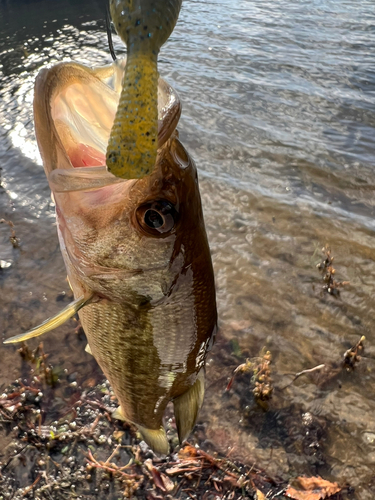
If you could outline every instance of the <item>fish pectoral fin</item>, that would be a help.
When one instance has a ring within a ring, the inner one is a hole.
[[[201,369],[193,386],[186,392],[173,400],[175,417],[180,444],[182,444],[187,438],[193,429],[200,409],[203,403],[204,395],[205,377],[204,370]]]
[[[90,347],[88,343],[87,344],[85,348],[85,351],[91,355],[93,355]]]
[[[88,296],[84,295],[80,297],[72,302],[66,307],[56,315],[48,319],[38,326],[25,333],[17,335],[5,340],[4,343],[5,344],[15,343],[27,340],[41,335],[60,326],[73,316],[86,304],[92,299],[92,293]]]
[[[169,453],[170,448],[165,429],[162,426],[158,429],[150,429],[137,425],[137,427],[142,436],[143,440],[147,443],[154,452],[159,454],[166,455]]]

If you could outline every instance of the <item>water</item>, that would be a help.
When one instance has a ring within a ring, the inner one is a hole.
[[[302,474],[320,476],[356,487],[356,499],[365,500],[374,498],[375,432],[375,346],[373,293],[375,282],[374,206],[375,108],[375,17],[372,1],[351,2],[343,0],[272,1],[185,1],[177,28],[161,53],[160,73],[179,92],[183,105],[179,136],[197,161],[206,222],[215,267],[221,333],[208,361],[207,395],[195,435],[208,447],[212,444],[220,450],[284,478]],[[41,66],[72,58],[87,65],[99,65],[110,61],[104,29],[104,5],[100,2],[1,1],[0,6],[0,163],[1,169],[0,216],[13,222],[22,247],[14,250],[9,242],[10,228],[0,224],[0,257],[8,267],[0,272],[0,288],[2,308],[1,329],[6,337],[38,324],[66,304],[71,296],[57,242],[53,205],[36,146],[32,122],[33,81]],[[43,338],[50,361],[84,377],[97,370],[94,361],[83,351],[84,341],[75,335],[73,321]],[[259,354],[263,347],[271,351],[274,394],[267,412],[254,405],[248,376],[238,377],[229,393],[224,392],[234,367]],[[337,281],[348,281],[337,298],[326,293],[316,265],[322,258],[321,247],[331,247]],[[0,381],[3,385],[18,377],[22,364],[15,348],[2,347]],[[365,334],[365,354],[354,373],[337,370],[345,351]],[[294,374],[325,362],[326,371],[303,376],[291,384]],[[115,47],[119,55],[125,52],[115,36]]]

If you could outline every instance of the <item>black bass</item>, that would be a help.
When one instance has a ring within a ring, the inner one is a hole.
[[[124,91],[120,82],[125,82],[123,65],[117,64],[95,70],[73,63],[61,63],[50,69],[42,70],[36,80],[34,103],[35,131],[45,170],[56,205],[56,216],[61,249],[75,300],[61,312],[30,332],[8,339],[5,343],[16,342],[37,336],[59,326],[78,311],[81,322],[87,336],[89,348],[111,384],[120,404],[115,416],[128,420],[137,426],[146,442],[157,452],[168,453],[169,447],[162,420],[167,403],[173,401],[180,443],[187,438],[194,425],[204,397],[204,367],[206,356],[214,340],[217,318],[213,270],[203,217],[196,168],[193,161],[179,140],[176,128],[181,110],[179,98],[173,89],[162,79],[158,79],[157,157],[151,173],[126,180],[109,173],[105,164],[120,96]]]

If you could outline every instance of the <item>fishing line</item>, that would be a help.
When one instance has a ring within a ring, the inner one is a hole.
[[[109,7],[109,3],[107,1],[106,3],[106,27],[108,43],[109,48],[113,61],[116,61],[117,58],[115,52],[113,44],[111,26],[111,19]]]

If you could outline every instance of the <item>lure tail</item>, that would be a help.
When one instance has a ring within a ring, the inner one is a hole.
[[[150,173],[155,165],[157,152],[158,122],[158,81],[157,56],[150,54],[140,55],[136,54],[127,58],[124,80],[118,108],[107,148],[106,162],[109,171],[115,176],[128,179],[141,178]]]
[[[150,173],[155,165],[157,153],[158,121],[158,81],[157,58],[161,47],[169,37],[173,30],[178,18],[182,0],[110,0],[111,15],[117,32],[127,47],[127,59],[122,91],[114,123],[111,132],[106,155],[106,162],[108,170],[117,177],[128,179],[142,178]]]

